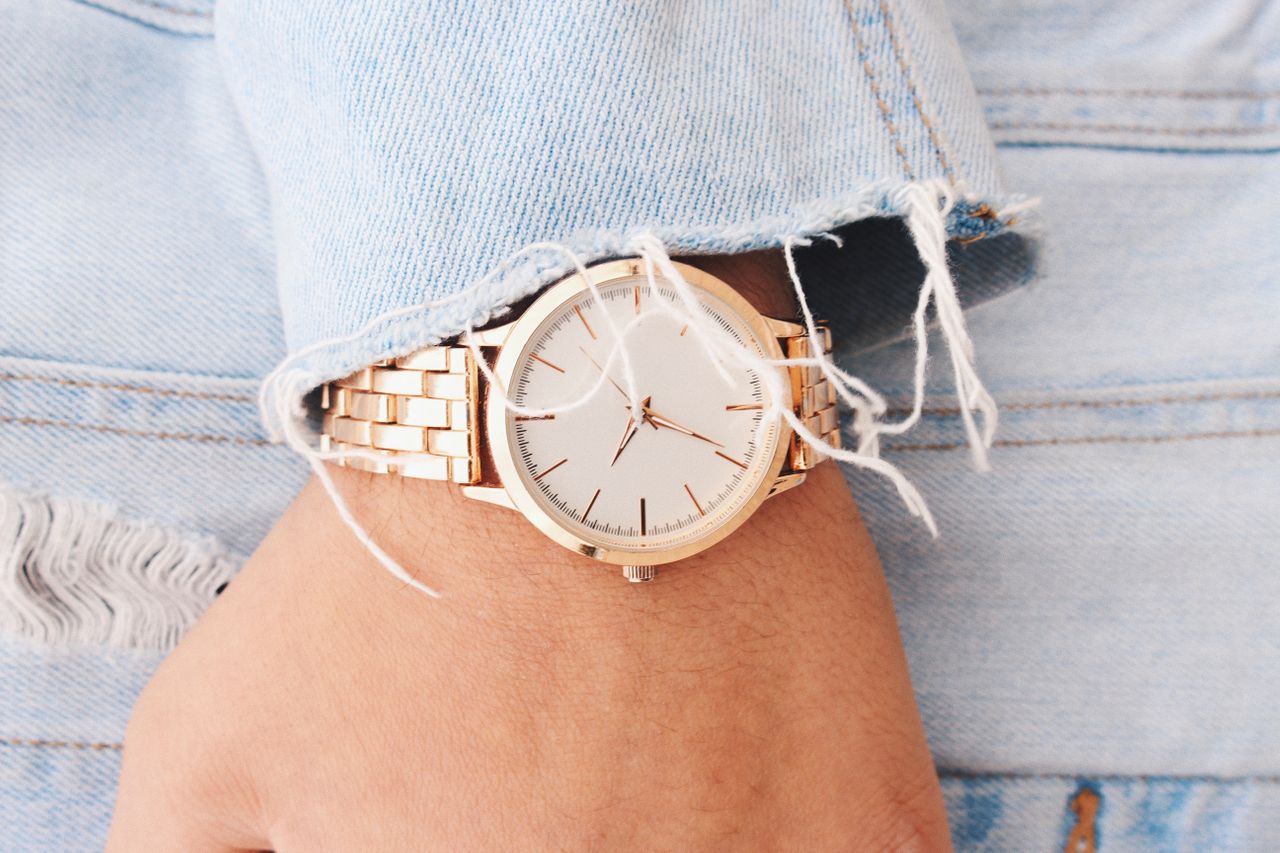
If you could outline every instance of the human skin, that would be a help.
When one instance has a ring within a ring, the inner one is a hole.
[[[949,850],[941,793],[913,696],[888,591],[872,544],[836,464],[825,463],[802,486],[771,499],[737,532],[708,551],[663,569],[652,584],[627,584],[617,569],[565,551],[512,511],[469,500],[455,486],[333,468],[336,484],[377,542],[443,598],[432,599],[390,576],[354,538],[315,479],[308,484],[229,587],[162,666],[135,707],[128,729],[110,851],[606,849],[683,850]],[[740,256],[700,262],[740,285],[768,313],[790,314],[777,256]]]

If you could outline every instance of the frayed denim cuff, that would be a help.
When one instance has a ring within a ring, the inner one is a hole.
[[[658,245],[667,255],[742,252],[833,234],[849,238],[798,252],[805,288],[850,348],[864,348],[906,333],[925,272],[906,222],[914,205],[932,206],[951,242],[948,259],[964,306],[985,300],[1027,280],[1034,245],[1020,234],[1028,204],[999,185],[989,134],[943,9],[917,0],[865,0],[819,5],[690,3],[649,8],[618,4],[537,4],[491,10],[461,3],[389,4],[355,8],[332,0],[315,4],[222,0],[216,18],[220,59],[271,186],[283,319],[291,355],[263,394],[300,417],[300,401],[318,383],[457,334],[572,270],[574,256],[586,262],[636,253],[638,245]]]

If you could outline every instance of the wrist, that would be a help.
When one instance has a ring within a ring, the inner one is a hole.
[[[534,601],[546,596],[568,595],[581,605],[605,609],[630,603],[640,594],[634,585],[619,582],[616,566],[567,551],[544,535],[516,511],[468,498],[457,484],[385,476],[330,465],[329,470],[345,502],[372,539],[416,579],[451,598],[463,597],[487,605],[503,599]],[[845,584],[862,575],[879,579],[879,565],[844,479],[836,465],[823,465],[809,472],[804,486],[771,498],[731,536],[709,549],[670,565],[648,589],[651,595],[676,603],[691,595],[718,596],[725,606],[737,598],[730,589],[735,582],[785,597],[814,585]],[[316,484],[302,497],[306,511],[334,549],[368,563],[386,580],[385,592],[419,597],[379,566],[336,515],[329,498]]]

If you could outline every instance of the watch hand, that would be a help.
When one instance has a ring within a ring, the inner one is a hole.
[[[608,375],[600,364],[586,351],[584,347],[579,346],[579,348],[592,364],[599,370],[618,392],[628,403],[628,409],[630,409],[630,399],[625,390]],[[656,430],[658,427],[649,420],[648,415],[642,414],[642,420],[648,422]],[[647,406],[649,397],[641,404]]]
[[[660,414],[649,408],[646,401],[644,408],[644,415],[657,427],[666,427],[714,445],[718,447],[725,447],[722,443],[694,431]]]
[[[610,463],[611,468],[615,463],[625,448],[637,432],[638,427],[633,417],[629,417],[622,439]],[[646,406],[650,398],[646,398],[643,403]]]
[[[610,465],[612,467],[638,430],[634,420],[629,418],[626,430],[620,443],[614,455],[611,460]]]
[[[610,383],[618,392],[625,399],[630,403],[630,398],[626,391],[605,372],[603,367],[590,355],[584,347],[579,346],[579,348],[588,359],[597,369]]]

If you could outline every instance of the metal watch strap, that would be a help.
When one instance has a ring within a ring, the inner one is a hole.
[[[380,362],[322,387],[321,404],[324,409],[322,451],[359,450],[365,455],[342,457],[338,464],[373,472],[474,485],[480,478],[478,373],[471,350],[464,346],[432,346],[400,358]],[[841,444],[836,394],[817,366],[790,366],[789,371],[794,411],[807,428],[835,448]],[[788,469],[793,472],[809,470],[825,458],[807,443],[793,435]],[[781,339],[787,358],[807,358],[811,354],[809,337],[802,335]],[[831,334],[827,327],[817,328],[827,354],[831,351]]]
[[[477,370],[470,348],[462,346],[432,346],[401,358],[379,362],[335,382],[323,385],[321,404],[324,410],[322,450],[362,450],[366,455],[342,457],[338,464],[378,473],[393,473],[409,477],[471,484],[479,482],[479,393]]]
[[[826,379],[818,366],[797,365],[788,367],[791,379],[792,401],[799,419],[809,431],[819,436],[823,442],[834,448],[841,448],[841,437],[836,390]],[[790,468],[793,472],[810,470],[827,457],[794,433],[791,439]],[[782,339],[787,358],[808,358],[811,354],[811,340],[806,334]],[[819,325],[816,330],[823,343],[823,355],[831,354],[832,349],[832,337],[829,327]]]

